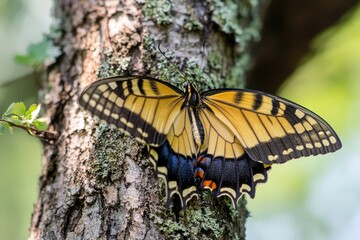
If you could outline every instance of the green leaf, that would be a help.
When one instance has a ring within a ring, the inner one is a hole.
[[[47,124],[44,118],[37,118],[41,109],[41,104],[32,104],[27,111],[24,102],[15,102],[10,105],[0,120],[0,135],[2,135],[7,127],[11,134],[13,133],[13,126],[17,126],[23,128],[35,128],[40,131],[44,131],[48,128]]]
[[[13,114],[15,114],[19,116],[25,116],[26,108],[25,104],[22,102],[16,102],[14,107]]]
[[[21,118],[20,120],[18,116],[14,115],[11,116],[7,117],[4,117],[3,119],[8,121],[16,125],[23,125],[22,122]]]
[[[17,102],[12,104],[11,104],[8,109],[3,116],[9,116],[13,114],[14,114],[20,117],[24,117],[26,111],[26,107],[24,103],[22,102]]]
[[[47,129],[48,127],[46,122],[44,118],[38,118],[40,119],[35,119],[32,124],[36,127],[35,128],[41,131],[43,131]]]
[[[36,119],[40,111],[41,107],[40,103],[39,105],[35,104],[32,104],[26,112],[25,115],[26,120],[30,120],[31,123],[34,119]]]
[[[11,114],[13,111],[15,104],[16,103],[12,103],[8,108],[3,115],[4,116],[6,116],[11,115]]]

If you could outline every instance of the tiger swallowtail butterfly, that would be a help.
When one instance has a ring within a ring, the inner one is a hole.
[[[199,93],[191,83],[184,83],[184,91],[166,82],[143,76],[127,76],[103,79],[93,83],[82,92],[79,102],[82,107],[93,115],[128,134],[147,145],[151,161],[160,177],[164,179],[166,186],[166,206],[170,206],[171,198],[175,193],[179,196],[183,209],[191,198],[198,195],[198,189],[209,189],[214,196],[229,196],[235,208],[243,192],[254,198],[256,184],[266,182],[268,177],[267,173],[273,164],[281,163],[304,156],[323,154],[341,149],[341,142],[334,130],[319,116],[303,107],[285,99],[258,91],[243,89],[215,89]]]

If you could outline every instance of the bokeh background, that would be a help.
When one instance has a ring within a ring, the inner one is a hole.
[[[315,53],[304,58],[303,63],[282,87],[278,94],[302,105],[316,112],[330,123],[342,139],[343,147],[340,151],[332,154],[291,161],[281,166],[274,166],[270,174],[268,183],[258,187],[256,199],[248,199],[248,207],[251,215],[247,223],[247,239],[261,240],[266,239],[291,240],[314,239],[319,240],[360,239],[360,123],[360,5],[345,15],[339,23],[320,34],[312,44]],[[36,85],[30,77],[23,77],[31,73],[31,69],[15,63],[14,58],[15,54],[24,54],[29,44],[41,41],[44,33],[48,32],[51,21],[51,0],[0,0],[0,115],[4,112],[12,101],[24,101],[28,105],[36,102]],[[23,131],[15,130],[13,136],[8,133],[0,137],[0,239],[27,239],[32,210],[37,197],[40,172],[42,148],[40,142]],[[21,78],[28,79],[28,83],[19,84],[14,80]]]
[[[32,69],[15,63],[14,58],[16,54],[25,54],[29,44],[41,41],[44,33],[48,32],[51,21],[50,13],[51,1],[47,0],[38,1],[34,0],[0,0],[0,115],[2,115],[11,102],[18,101],[24,101],[28,107],[31,103],[37,103],[37,98],[36,85],[31,76]],[[34,137],[29,136],[26,132],[20,130],[14,129],[14,134],[10,135],[7,131],[4,136],[0,136],[0,239],[9,240],[20,240],[27,239],[29,231],[32,210],[37,198],[38,188],[38,179],[40,175],[40,170],[42,158],[42,144]],[[20,78],[22,80],[15,81]]]
[[[247,223],[248,239],[269,239],[300,240],[304,239],[329,240],[339,240],[360,239],[360,138],[360,5],[353,9],[336,25],[319,35],[313,43],[315,54],[308,57],[292,76],[285,82],[278,94],[292,100],[312,110],[324,118],[336,130],[342,141],[344,147],[336,153],[320,156],[299,159],[280,166],[274,166],[269,175],[269,182],[257,188],[257,197],[253,200],[248,199],[248,204],[251,215]]]

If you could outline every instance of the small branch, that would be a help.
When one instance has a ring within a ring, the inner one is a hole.
[[[46,131],[42,131],[32,127],[28,126],[19,125],[15,124],[10,121],[4,120],[1,119],[0,122],[5,122],[8,124],[12,127],[16,127],[27,131],[30,135],[35,136],[46,142],[50,144],[54,144],[53,143],[56,138],[57,134],[57,132]]]

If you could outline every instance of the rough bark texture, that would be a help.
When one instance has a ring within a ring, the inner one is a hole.
[[[260,6],[254,1],[191,1],[179,0],[137,1],[133,0],[76,1],[58,0],[54,8],[60,23],[53,40],[64,52],[55,65],[48,69],[48,80],[44,88],[46,107],[51,129],[59,132],[55,145],[45,145],[39,197],[32,219],[30,239],[237,239],[244,239],[247,213],[244,200],[235,212],[228,200],[214,199],[205,191],[198,200],[193,199],[186,211],[179,211],[174,203],[171,209],[164,209],[164,191],[162,181],[156,177],[143,145],[117,131],[97,122],[78,107],[77,100],[81,89],[100,78],[117,75],[139,74],[153,76],[181,87],[183,75],[158,52],[157,45],[159,40],[166,56],[186,74],[202,90],[219,87],[241,86],[241,80],[249,57],[248,53],[249,43],[257,37],[260,20],[258,15]]]

